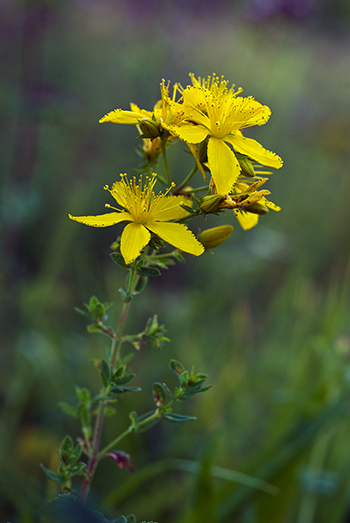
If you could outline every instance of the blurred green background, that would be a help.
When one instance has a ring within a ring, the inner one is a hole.
[[[45,479],[38,463],[56,467],[56,448],[67,433],[78,436],[77,424],[58,410],[57,401],[74,402],[74,385],[98,388],[98,377],[90,359],[104,356],[106,339],[87,334],[85,320],[73,311],[93,295],[115,304],[109,322],[117,319],[120,303],[118,291],[125,274],[109,260],[109,247],[120,230],[86,228],[69,221],[66,214],[100,214],[107,199],[102,187],[138,166],[136,130],[133,126],[99,125],[97,119],[116,107],[128,109],[130,101],[150,110],[159,97],[159,84],[162,78],[187,85],[189,72],[205,77],[215,71],[273,110],[269,124],[246,133],[284,158],[284,167],[268,181],[273,200],[283,211],[269,214],[252,231],[242,232],[231,213],[206,224],[232,223],[235,228],[230,240],[212,254],[187,259],[152,282],[134,304],[127,332],[140,331],[148,317],[157,312],[172,341],[161,353],[145,346],[130,363],[145,393],[126,398],[118,407],[118,417],[107,420],[106,442],[128,426],[128,411],[144,412],[152,408],[151,385],[154,380],[175,384],[167,366],[171,357],[209,375],[212,390],[182,405],[182,413],[199,417],[188,424],[160,424],[145,434],[131,436],[120,448],[131,454],[136,474],[117,469],[110,459],[101,463],[91,501],[111,519],[134,511],[139,521],[229,523],[337,523],[350,521],[350,422],[348,409],[350,337],[349,267],[350,119],[350,3],[346,0],[216,0],[147,0],[1,0],[0,33],[1,73],[0,95],[1,215],[1,326],[0,521],[33,523],[39,506],[57,493],[55,485]],[[187,157],[177,145],[170,154],[171,169],[181,173]],[[266,481],[261,484],[233,471]],[[200,219],[194,227],[206,227]]]

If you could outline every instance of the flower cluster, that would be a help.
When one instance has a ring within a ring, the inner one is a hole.
[[[266,214],[269,209],[280,210],[278,206],[267,200],[268,190],[259,188],[268,180],[261,175],[272,174],[258,168],[257,164],[277,169],[281,167],[283,163],[280,157],[266,149],[255,140],[244,136],[242,130],[247,127],[266,124],[271,114],[270,108],[257,102],[253,97],[241,96],[242,88],[228,87],[228,82],[214,74],[206,79],[196,78],[191,74],[192,85],[184,87],[176,83],[171,92],[170,83],[161,82],[161,98],[155,105],[152,111],[145,110],[132,103],[129,110],[115,109],[100,119],[100,123],[107,122],[136,125],[143,140],[141,151],[145,162],[143,171],[149,173],[149,177],[129,180],[121,174],[121,181],[115,183],[110,191],[120,207],[109,213],[98,216],[69,217],[78,222],[97,227],[104,227],[127,221],[121,239],[120,248],[126,264],[132,263],[153,238],[160,238],[180,250],[198,256],[205,250],[203,246],[182,222],[198,214],[219,213],[231,208],[243,229],[248,229],[256,225],[260,215]],[[166,160],[166,148],[177,139],[186,143],[195,160],[195,167],[177,188],[171,179]],[[167,180],[161,180],[168,185],[166,192],[156,195],[153,190],[157,179],[156,174],[152,172],[162,154]],[[198,169],[207,183],[207,172],[212,177],[205,187],[194,189],[186,185]],[[197,208],[192,207],[193,202],[197,202]],[[198,198],[200,191],[206,192]]]

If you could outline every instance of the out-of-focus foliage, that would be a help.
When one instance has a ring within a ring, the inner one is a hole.
[[[350,336],[349,327],[349,195],[350,9],[347,0],[328,1],[266,0],[217,1],[3,0],[0,7],[0,51],[2,67],[0,90],[1,224],[1,328],[0,521],[35,522],[38,507],[56,494],[56,485],[47,481],[38,463],[55,469],[57,458],[55,450],[66,433],[75,434],[74,419],[64,417],[56,403],[73,401],[74,385],[96,387],[97,375],[90,359],[103,356],[106,346],[103,338],[86,334],[84,319],[73,311],[95,294],[114,305],[109,317],[116,318],[120,304],[117,291],[124,275],[109,259],[109,246],[118,236],[118,228],[94,229],[79,227],[67,219],[67,212],[100,214],[106,199],[102,187],[138,166],[136,128],[98,124],[98,119],[113,108],[128,108],[130,101],[150,110],[158,97],[161,78],[187,83],[189,70],[198,75],[221,74],[273,109],[269,125],[258,129],[259,141],[282,156],[286,165],[269,180],[275,201],[283,212],[269,214],[257,228],[243,233],[229,212],[226,221],[234,226],[233,236],[214,252],[171,268],[151,283],[135,304],[129,332],[141,330],[150,314],[157,313],[172,342],[161,352],[146,348],[130,364],[152,397],[151,382],[168,377],[168,361],[173,358],[207,372],[213,389],[195,400],[197,421],[186,426],[160,423],[148,433],[131,436],[122,449],[130,454],[137,473],[119,469],[105,459],[96,479],[94,502],[111,519],[134,512],[138,518],[163,522],[342,523],[348,510],[350,457],[348,404]],[[176,146],[169,151],[172,171],[185,161]],[[120,403],[117,420],[126,428],[128,408]],[[106,425],[109,440],[113,439],[114,417]],[[146,411],[148,406],[136,398],[135,411]],[[185,405],[182,414],[191,415],[191,404]],[[206,225],[222,224],[212,216]]]

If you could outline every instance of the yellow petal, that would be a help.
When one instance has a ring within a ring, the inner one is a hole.
[[[269,208],[277,212],[281,210],[281,207],[277,206],[277,205],[270,201],[263,197],[261,202]]]
[[[208,97],[207,91],[203,89],[199,86],[188,86],[183,92],[183,97],[184,103],[203,110],[206,106],[206,97]]]
[[[252,159],[264,165],[278,169],[278,168],[282,167],[283,163],[282,159],[277,155],[275,153],[265,149],[256,141],[252,139],[244,137],[238,134],[225,136],[225,140],[233,146],[235,150],[243,154],[245,154]]]
[[[236,211],[235,213],[238,221],[241,226],[243,230],[248,230],[252,228],[257,225],[259,219],[259,215],[247,212],[241,211]]]
[[[194,144],[187,143],[187,145],[192,153],[194,157],[198,168],[202,174],[205,181],[207,181],[207,178],[203,167],[200,161],[199,151],[198,150],[196,145]]]
[[[152,117],[152,113],[148,111],[142,110],[138,112],[130,111],[125,111],[121,109],[117,109],[108,113],[103,117],[99,121],[99,123],[110,122],[120,124],[130,124],[137,125],[140,119],[145,117],[150,118]]]
[[[221,194],[228,194],[238,177],[240,172],[240,167],[238,161],[233,152],[224,142],[222,139],[211,137],[208,143],[208,161],[211,174],[215,183],[217,192]]]
[[[185,124],[184,125],[174,126],[169,126],[168,129],[169,131],[179,137],[184,141],[193,144],[202,142],[207,136],[209,132],[207,128],[201,125]]]
[[[181,207],[181,205],[190,205],[190,201],[186,201],[188,200],[182,196],[162,196],[164,197],[159,197],[152,210],[151,216],[153,221],[164,221],[177,220],[183,218],[188,215],[188,212]]]
[[[76,217],[69,214],[68,217],[73,220],[86,225],[96,227],[106,227],[111,226],[124,221],[130,221],[131,217],[129,213],[123,212],[113,212],[95,216],[80,216]]]
[[[197,240],[193,234],[185,225],[176,223],[156,222],[152,222],[147,224],[147,227],[165,241],[179,249],[190,254],[198,256],[204,252],[204,246]]]
[[[126,264],[132,263],[139,255],[141,251],[150,241],[151,235],[147,229],[143,225],[132,222],[125,226],[121,238],[120,250]]]

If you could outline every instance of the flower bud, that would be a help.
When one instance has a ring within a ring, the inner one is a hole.
[[[237,156],[237,158],[241,168],[241,174],[242,174],[248,177],[254,177],[256,173],[250,160],[246,157],[241,157]]]
[[[204,196],[201,203],[199,207],[201,211],[207,214],[210,213],[216,212],[224,201],[225,199],[223,195],[219,194],[215,194],[215,195]]]
[[[254,202],[245,208],[244,210],[248,212],[260,215],[264,215],[268,213],[270,211],[269,210],[266,205],[263,204],[258,202]]]
[[[199,234],[198,239],[204,246],[206,250],[214,248],[218,246],[228,239],[231,234],[233,230],[233,226],[229,225],[223,225],[209,229],[208,229]]]
[[[142,118],[142,119],[139,123],[139,125],[140,129],[143,134],[142,135],[143,138],[148,138],[153,139],[159,136],[160,136],[161,129],[161,125],[157,122],[151,119],[147,118]]]

